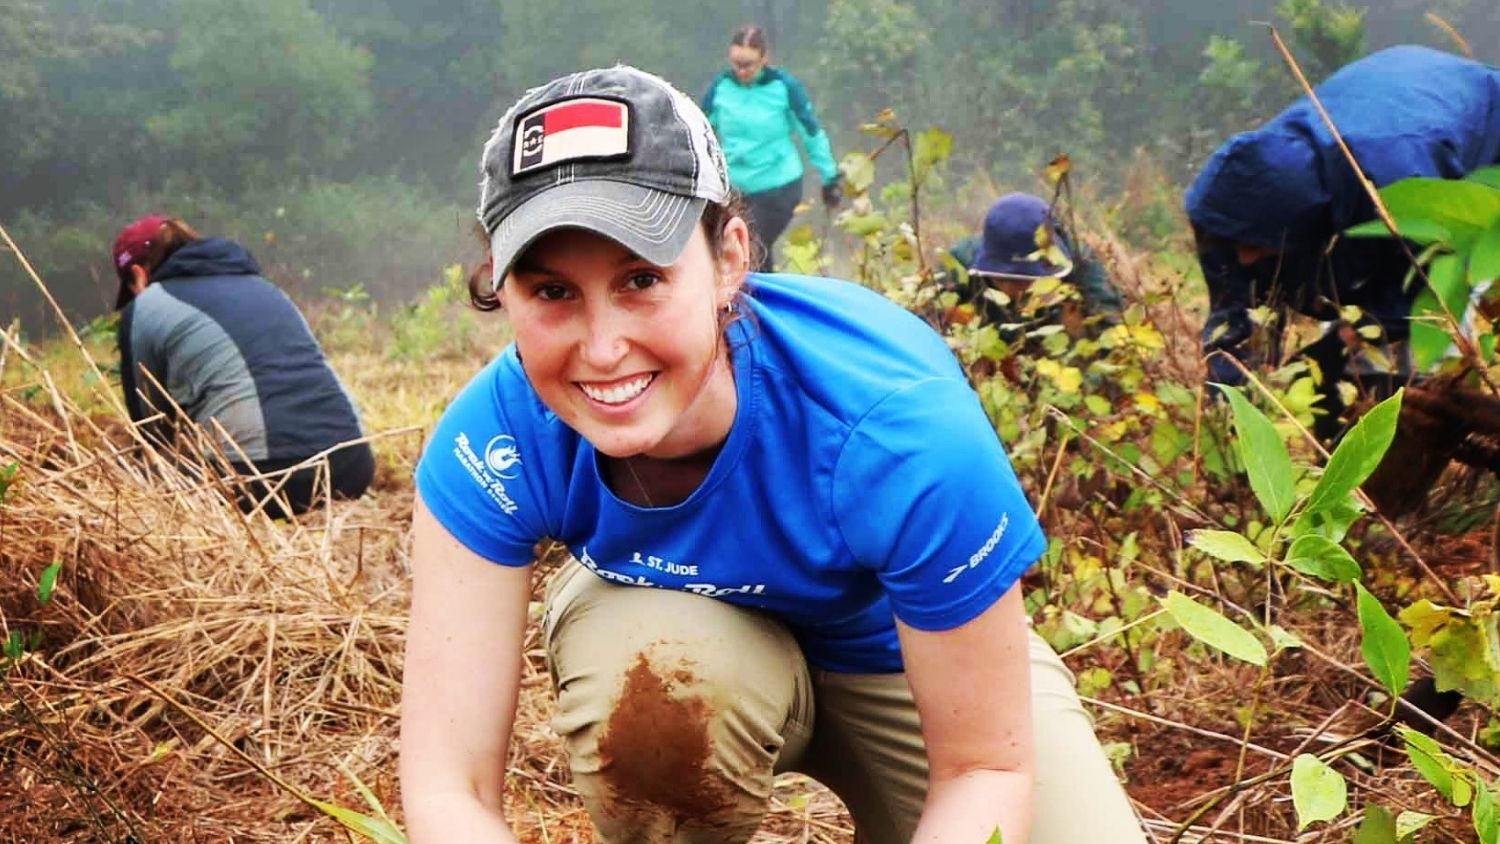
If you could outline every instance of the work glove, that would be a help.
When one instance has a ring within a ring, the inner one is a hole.
[[[843,195],[842,185],[840,180],[836,179],[834,181],[824,184],[822,188],[822,199],[825,206],[830,210],[838,208],[842,201]]]

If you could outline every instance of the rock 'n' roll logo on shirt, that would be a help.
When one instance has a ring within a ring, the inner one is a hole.
[[[522,463],[519,449],[513,436],[502,434],[491,439],[485,449],[485,465],[501,478],[505,480],[514,480],[520,475],[516,467]]]
[[[625,102],[593,97],[578,97],[554,103],[520,117],[514,131],[512,177],[573,160],[590,159],[596,160],[629,155],[630,108]]]
[[[490,438],[482,456],[476,452],[467,433],[459,432],[455,438],[452,453],[466,472],[507,515],[514,515],[519,507],[503,481],[516,479],[520,473],[513,468],[521,464],[520,453],[513,437],[504,434]]]
[[[627,585],[681,590],[709,597],[722,598],[728,596],[761,596],[767,593],[767,583],[750,583],[728,586],[707,582],[690,581],[686,578],[700,578],[700,566],[693,563],[680,563],[655,555],[636,551],[631,554],[627,564],[608,565],[597,562],[585,544],[575,552],[575,556],[584,567],[606,580]],[[668,575],[665,582],[653,579],[653,575]]]

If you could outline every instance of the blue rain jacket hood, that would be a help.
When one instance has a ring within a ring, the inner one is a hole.
[[[1379,188],[1408,177],[1462,178],[1475,169],[1500,161],[1500,70],[1476,61],[1424,47],[1407,45],[1385,49],[1343,67],[1314,90],[1371,181]],[[1187,216],[1201,232],[1236,242],[1279,250],[1319,243],[1348,227],[1375,218],[1375,211],[1359,180],[1311,101],[1304,96],[1260,128],[1236,135],[1213,154],[1185,195]]]

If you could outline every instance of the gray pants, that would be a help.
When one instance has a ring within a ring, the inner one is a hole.
[[[787,628],[763,614],[689,593],[609,584],[574,561],[557,574],[547,592],[544,640],[558,698],[554,727],[565,740],[574,782],[605,842],[732,842],[748,840],[760,826],[777,772],[801,771],[829,787],[848,806],[861,842],[892,844],[910,842],[927,790],[927,762],[916,709],[904,674],[843,674],[810,668]],[[1033,718],[1037,759],[1032,844],[1145,844],[1140,825],[1097,740],[1073,688],[1073,678],[1050,647],[1032,633],[1030,646]]]

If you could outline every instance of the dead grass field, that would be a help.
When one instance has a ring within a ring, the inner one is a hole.
[[[417,363],[390,361],[377,333],[357,347],[330,349],[334,365],[360,401],[381,465],[373,493],[286,524],[245,516],[226,504],[213,479],[196,483],[130,430],[106,379],[95,380],[81,350],[65,340],[38,350],[7,334],[0,347],[0,469],[14,462],[19,474],[0,505],[0,635],[40,636],[36,647],[0,673],[0,842],[315,842],[356,840],[307,801],[320,799],[372,815],[363,787],[399,821],[396,733],[407,590],[410,475],[425,433],[445,403],[504,340],[503,318],[494,318],[458,353]],[[1163,634],[1148,672],[1125,649],[1089,642],[1065,654],[1076,673],[1102,668],[1136,684],[1110,683],[1092,702],[1103,738],[1117,747],[1129,788],[1156,841],[1348,841],[1354,820],[1298,833],[1286,781],[1291,756],[1345,741],[1354,753],[1342,768],[1356,797],[1440,815],[1421,841],[1473,841],[1458,810],[1438,805],[1401,755],[1361,736],[1380,716],[1366,705],[1373,687],[1359,659],[1358,630],[1346,609],[1282,594],[1273,599],[1279,622],[1309,646],[1282,656],[1263,680],[1252,667],[1211,655],[1179,634]],[[509,781],[510,818],[524,842],[592,841],[589,824],[570,788],[558,741],[548,727],[551,695],[533,625]],[[1102,524],[1071,514],[1064,502],[1044,511],[1049,533],[1109,561],[1125,529],[1138,533],[1141,547],[1124,576],[1232,601],[1238,594],[1208,573],[1192,582],[1181,573],[1183,519],[1167,511],[1142,524]],[[806,778],[782,780],[760,842],[848,842],[852,837],[838,801]],[[1175,342],[1155,365],[1157,377],[1185,379],[1194,365],[1192,316],[1168,302],[1156,317]],[[1452,752],[1496,777],[1495,758],[1475,741],[1488,715],[1469,706],[1442,735]],[[1432,545],[1446,575],[1457,577],[1484,567],[1490,549],[1470,536]],[[1158,284],[1143,263],[1114,244],[1110,253],[1134,297]],[[62,562],[56,594],[39,607],[35,588],[44,567]],[[1088,616],[1100,599],[1053,591],[1058,607]],[[1384,582],[1409,594],[1422,589],[1420,576],[1398,566]],[[109,344],[101,339],[87,346],[98,361],[110,361]],[[1045,464],[1025,475],[1033,491],[1046,482]],[[1073,496],[1108,495],[1108,490],[1073,489]]]

